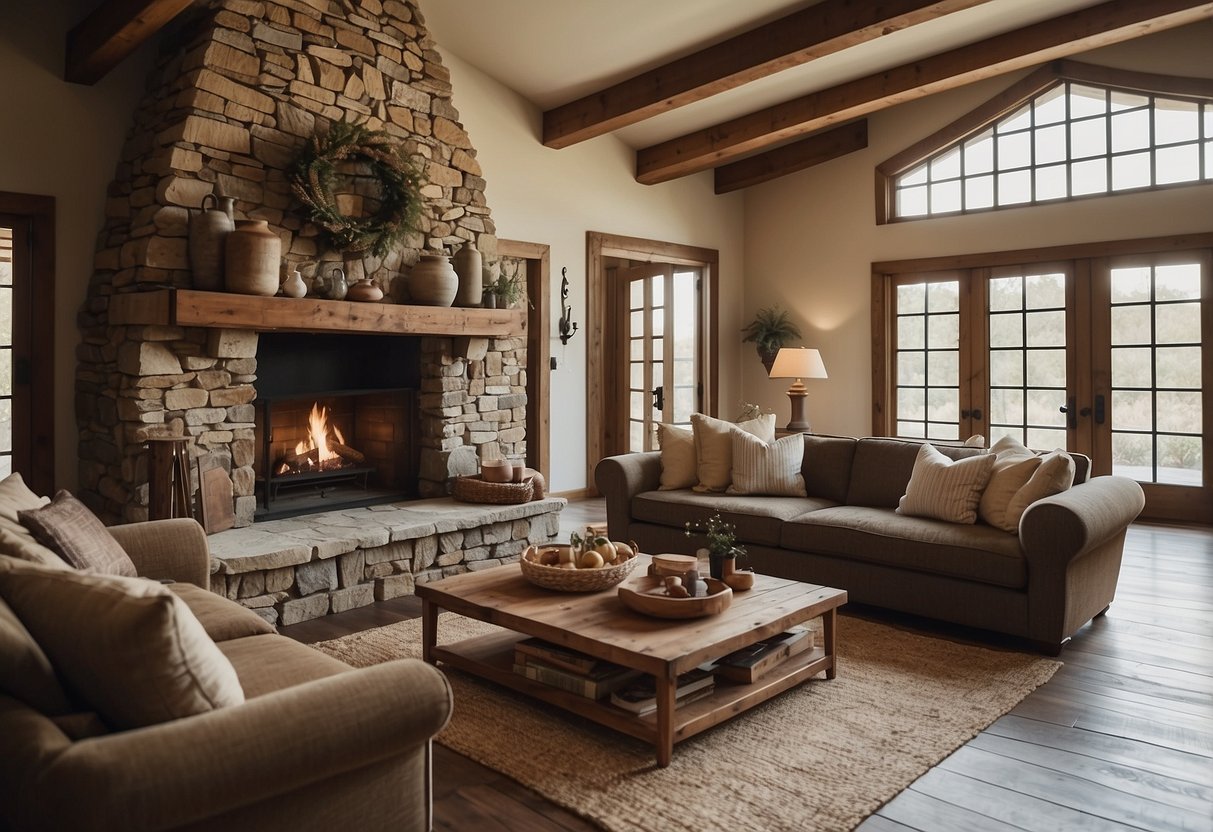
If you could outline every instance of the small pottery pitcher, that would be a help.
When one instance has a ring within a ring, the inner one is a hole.
[[[330,278],[326,281],[327,297],[333,300],[342,300],[346,298],[349,288],[344,270],[340,267],[336,267],[332,270]]]
[[[274,296],[279,288],[279,265],[281,261],[281,239],[270,229],[266,220],[243,220],[236,223],[236,229],[225,239],[225,284],[229,292],[267,296]]]
[[[202,201],[202,211],[191,216],[188,225],[188,252],[192,275],[193,288],[209,291],[219,291],[223,289],[225,246],[226,236],[234,230],[233,214],[235,198],[206,194]],[[213,207],[207,208],[208,199]]]
[[[283,295],[290,298],[303,298],[307,293],[307,286],[302,277],[298,269],[293,269],[290,274],[283,282],[281,288]]]
[[[346,297],[349,301],[370,302],[376,302],[381,300],[384,295],[383,291],[369,278],[364,278],[353,283],[349,288]]]

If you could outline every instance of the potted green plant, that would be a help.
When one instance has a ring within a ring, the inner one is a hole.
[[[704,523],[688,521],[685,524],[685,535],[691,537],[696,533],[702,533],[706,539],[706,546],[709,556],[710,574],[714,579],[723,580],[726,575],[732,573],[735,559],[747,555],[747,550],[736,542],[736,528],[734,524],[724,521],[719,513],[713,513]]]
[[[801,337],[800,329],[789,318],[788,312],[776,306],[763,307],[756,314],[754,320],[741,330],[745,335],[742,342],[755,342],[757,352],[768,373],[780,348]]]

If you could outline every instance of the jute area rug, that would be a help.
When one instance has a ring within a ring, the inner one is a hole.
[[[641,742],[453,670],[448,672],[456,699],[451,724],[436,738],[440,743],[510,777],[612,832],[793,832],[849,830],[951,752],[1010,709],[1053,675],[1061,663],[1027,655],[962,645],[847,616],[838,617],[839,668],[836,680],[812,680],[745,714],[675,746],[672,764],[664,770],[655,766],[652,748]],[[420,620],[411,620],[316,644],[317,648],[357,667],[420,654]],[[496,628],[445,612],[439,623],[439,642],[455,641]]]

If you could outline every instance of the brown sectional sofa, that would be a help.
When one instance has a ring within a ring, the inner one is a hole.
[[[596,487],[605,496],[611,538],[637,541],[644,551],[693,553],[702,543],[685,535],[685,522],[703,521],[714,512],[736,525],[738,538],[748,548],[748,562],[757,572],[847,589],[850,600],[1026,638],[1039,649],[1055,655],[1076,630],[1108,607],[1115,594],[1126,528],[1144,508],[1144,493],[1134,480],[1116,476],[1089,477],[1090,459],[1075,454],[1076,484],[1066,492],[1033,503],[1023,515],[1017,536],[981,523],[966,525],[897,514],[895,510],[906,488],[920,444],[903,440],[806,435],[803,467],[808,497],[745,496],[660,489],[660,452],[630,454],[603,459],[596,468]],[[978,453],[981,449],[942,446],[938,449],[955,460]]]
[[[431,738],[447,723],[452,707],[450,688],[441,672],[417,660],[399,660],[359,670],[281,635],[253,612],[208,591],[209,556],[205,534],[193,520],[165,520],[110,528],[143,577],[176,580],[170,587],[187,605],[235,668],[246,697],[245,703],[149,727],[73,739],[54,721],[29,704],[0,692],[0,830],[250,830],[390,829],[419,831],[431,828]]]

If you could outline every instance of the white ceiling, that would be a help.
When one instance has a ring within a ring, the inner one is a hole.
[[[438,44],[546,110],[813,4],[791,0],[420,0],[428,28]],[[649,146],[786,100],[1096,4],[1102,0],[991,0],[981,5],[897,32],[616,131],[615,135],[633,148]]]

